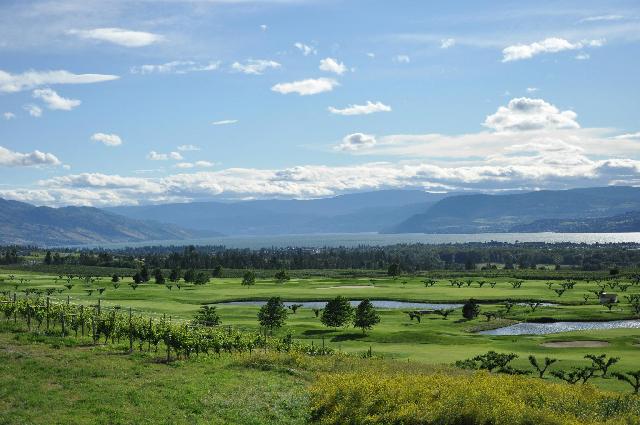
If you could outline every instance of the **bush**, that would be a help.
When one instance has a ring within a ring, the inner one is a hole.
[[[463,305],[462,311],[463,317],[467,319],[467,320],[471,320],[475,318],[479,315],[480,311],[480,308],[478,304],[472,298]]]
[[[600,391],[589,385],[571,386],[543,381],[536,378],[508,375],[493,375],[487,372],[479,372],[461,375],[436,373],[432,374],[407,374],[401,373],[393,375],[375,370],[353,373],[337,373],[321,374],[311,388],[312,406],[312,419],[321,424],[406,424],[514,425],[609,424],[635,424],[640,414],[640,399],[634,396]]]

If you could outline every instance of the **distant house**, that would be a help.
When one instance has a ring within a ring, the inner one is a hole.
[[[611,293],[601,293],[599,299],[600,304],[605,304],[616,303],[618,302],[618,298],[617,294]]]

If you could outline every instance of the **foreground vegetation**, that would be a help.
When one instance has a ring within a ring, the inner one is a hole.
[[[365,359],[337,354],[330,356],[314,357],[293,353],[268,353],[207,355],[166,364],[158,354],[145,352],[123,355],[129,346],[89,346],[86,341],[30,333],[4,321],[0,326],[0,407],[2,424],[194,424],[299,424],[314,422],[328,424],[365,423],[420,424],[633,424],[640,418],[640,398],[598,390],[588,384],[575,386],[548,383],[544,380],[517,376],[495,375],[487,373],[372,358]]]
[[[7,379],[0,384],[1,423],[51,423],[49,411],[58,423],[300,423],[493,424],[638,423],[640,378],[640,329],[592,330],[543,335],[495,336],[480,332],[518,323],[627,320],[640,318],[640,274],[610,263],[605,270],[594,271],[546,264],[527,269],[499,264],[476,264],[472,268],[409,272],[399,263],[391,262],[385,270],[244,270],[181,268],[194,258],[216,258],[187,249],[186,253],[134,258],[135,269],[54,261],[55,255],[36,251],[18,263],[0,268],[0,370]],[[380,301],[445,303],[449,306],[402,306],[398,308],[378,308],[374,304]],[[180,267],[150,266],[159,258],[179,260]],[[619,302],[600,303],[600,294],[617,293]],[[117,387],[100,394],[100,385]],[[61,252],[67,258],[81,258],[75,253]],[[147,400],[159,404],[155,410],[145,404]],[[178,409],[175,417],[165,413]]]

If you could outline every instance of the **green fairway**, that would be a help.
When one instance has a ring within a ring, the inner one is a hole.
[[[324,278],[292,279],[284,283],[259,279],[254,286],[242,286],[238,278],[213,279],[206,285],[182,285],[181,290],[173,284],[172,289],[153,283],[142,284],[135,289],[129,286],[132,278],[125,278],[116,290],[107,277],[88,285],[76,277],[70,291],[65,288],[66,280],[46,274],[2,271],[0,288],[11,293],[27,288],[55,288],[61,292],[53,292],[51,298],[86,305],[94,305],[98,299],[104,308],[119,306],[146,314],[171,316],[175,320],[190,320],[201,305],[240,300],[263,300],[276,295],[287,301],[328,300],[340,295],[352,300],[360,299],[462,303],[473,297],[481,303],[481,313],[503,311],[506,299],[525,304],[515,306],[501,319],[488,320],[482,315],[473,320],[464,320],[459,308],[445,320],[440,315],[424,315],[420,323],[410,319],[406,313],[409,309],[380,309],[381,322],[365,335],[352,327],[336,329],[325,328],[310,308],[300,308],[295,314],[289,313],[286,325],[277,334],[292,333],[295,339],[326,345],[349,353],[363,353],[370,349],[374,355],[431,364],[453,363],[491,350],[515,353],[520,357],[512,363],[517,367],[530,370],[527,358],[531,353],[540,358],[547,356],[560,360],[551,369],[588,365],[585,354],[603,354],[622,358],[614,368],[623,371],[640,369],[640,329],[620,329],[574,332],[535,336],[489,336],[476,333],[482,329],[489,329],[516,322],[553,320],[576,321],[633,319],[634,314],[623,296],[640,293],[640,286],[630,286],[621,292],[619,286],[610,289],[620,295],[620,303],[609,309],[599,304],[595,295],[589,291],[599,289],[595,282],[576,281],[575,286],[559,296],[554,290],[560,288],[564,280],[524,280],[519,289],[512,286],[516,279],[504,278],[495,279],[473,278],[469,287],[464,277],[462,286],[452,285],[448,279],[438,279],[434,286],[428,288],[423,282],[424,278]],[[259,307],[243,305],[219,305],[218,310],[223,324],[246,330],[258,330],[257,314]],[[551,342],[578,341],[600,341],[601,347],[551,347],[542,345]],[[626,390],[626,385],[614,379],[593,379],[594,384],[607,389]],[[533,308],[526,305],[527,301],[543,301],[558,305]],[[105,288],[103,295],[98,295],[97,288]],[[590,295],[586,304],[583,295]],[[481,288],[478,282],[485,280]],[[497,282],[492,288],[490,282]]]

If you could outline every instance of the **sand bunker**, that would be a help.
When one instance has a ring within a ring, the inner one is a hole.
[[[376,288],[373,286],[369,286],[357,285],[359,286],[353,285],[346,285],[342,286],[337,286],[325,287],[315,288],[318,289],[369,289]]]
[[[605,341],[601,341],[593,340],[589,341],[586,340],[582,341],[566,341],[548,342],[540,344],[545,347],[552,348],[589,348],[604,347],[609,345],[609,343]]]

